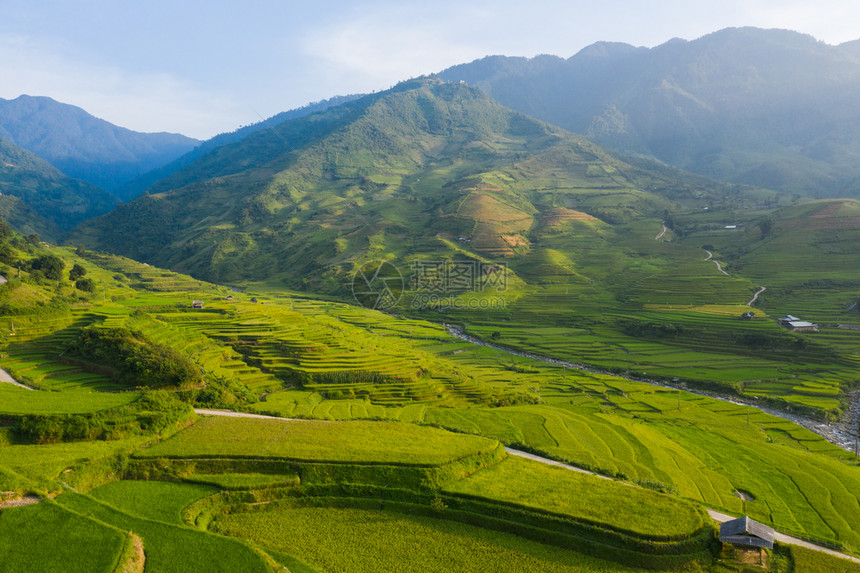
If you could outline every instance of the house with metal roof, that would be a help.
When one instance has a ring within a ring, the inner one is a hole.
[[[720,527],[720,541],[734,545],[739,545],[772,549],[775,535],[775,531],[771,528],[755,521],[746,516],[723,523]]]
[[[734,548],[736,560],[742,563],[759,565],[764,566],[766,562],[766,555],[765,550],[774,548],[775,531],[771,528],[744,516],[721,524],[720,529],[720,542],[731,544]]]

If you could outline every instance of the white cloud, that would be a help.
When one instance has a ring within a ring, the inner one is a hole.
[[[72,51],[59,44],[25,36],[0,35],[0,77],[4,78],[0,90],[0,96],[8,99],[23,94],[48,96],[58,101],[78,106],[95,116],[127,128],[145,132],[170,131],[200,138],[210,137],[217,132],[235,129],[239,124],[257,120],[251,110],[239,108],[230,94],[204,90],[178,77],[165,73],[134,72],[102,65],[95,65],[63,55]]]
[[[455,18],[450,12],[431,5],[423,4],[419,6],[380,7],[376,12],[363,10],[361,15],[327,23],[302,35],[300,49],[309,57],[316,60],[323,68],[319,71],[336,77],[345,75],[363,83],[365,90],[389,86],[407,78],[433,72],[486,55],[486,46],[482,39],[471,34],[482,20],[477,9],[469,8],[461,9]]]

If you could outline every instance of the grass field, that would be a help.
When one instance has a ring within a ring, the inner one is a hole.
[[[184,525],[181,515],[182,510],[194,501],[217,492],[215,488],[200,485],[163,482],[115,481],[102,486],[90,492],[91,496],[97,500],[141,518],[177,525]]]
[[[83,466],[119,454],[129,453],[152,438],[144,436],[138,436],[128,439],[112,441],[78,442],[49,445],[13,445],[0,447],[0,467],[13,471],[24,478],[33,488],[42,489],[49,487],[54,490],[60,489],[59,484],[48,484],[61,476],[62,472],[68,468]]]
[[[126,535],[118,529],[102,524],[70,511],[52,502],[44,502],[36,505],[3,510],[0,514],[0,572],[7,573],[37,572],[44,573],[112,573],[117,566],[126,540]]]
[[[255,457],[313,461],[371,463],[389,463],[413,465],[437,465],[494,450],[498,444],[495,440],[474,436],[453,433],[443,430],[393,422],[351,422],[268,420],[212,417],[202,419],[188,429],[165,441],[138,452],[137,457],[235,457],[244,458]]]
[[[646,537],[684,538],[700,530],[708,521],[693,504],[681,502],[677,498],[560,468],[521,458],[510,457],[492,467],[484,469],[445,488],[446,492],[489,498],[571,517],[577,520],[596,524]]]
[[[544,404],[487,409],[455,409],[424,406],[389,408],[383,413],[394,420],[430,422],[457,430],[491,436],[507,444],[521,444],[555,458],[645,484],[672,488],[680,496],[739,515],[745,508],[734,492],[738,489],[754,493],[756,500],[745,504],[747,514],[796,534],[858,546],[860,525],[853,512],[844,512],[845,507],[857,507],[860,488],[860,469],[851,455],[805,429],[754,409],[607,376],[582,376],[568,372],[563,382],[557,371],[551,376],[534,364],[532,378],[540,382]],[[331,417],[337,412],[350,413],[350,401],[327,401],[313,395],[287,392],[283,398],[283,414],[299,412],[307,416]],[[274,394],[258,408],[277,414],[279,402]],[[469,361],[465,352],[456,356]]]
[[[274,487],[287,487],[298,484],[299,480],[297,475],[264,474],[259,473],[229,473],[225,474],[193,474],[183,477],[184,481],[211,486],[223,490],[250,490]]]
[[[51,392],[27,390],[7,384],[0,383],[0,414],[13,414],[17,415],[32,414],[53,414],[60,413],[75,414],[88,413],[112,408],[131,403],[138,398],[139,394],[133,392],[119,393],[108,393],[88,391]]]
[[[107,505],[88,496],[67,492],[57,498],[57,502],[64,507],[107,523],[124,531],[131,531],[142,538],[146,554],[146,571],[156,573],[171,573],[207,571],[232,572],[238,571],[265,572],[270,571],[263,557],[239,541],[217,536],[185,527],[139,517]],[[158,483],[151,491],[160,489]],[[132,486],[142,488],[146,486]]]
[[[565,572],[618,572],[635,570],[563,549],[541,544],[512,535],[458,523],[423,517],[410,517],[389,513],[354,509],[309,507],[234,514],[222,517],[215,523],[219,532],[252,540],[266,547],[292,553],[328,572],[367,572],[390,571],[414,572],[437,571],[464,572],[520,572],[524,571]]]

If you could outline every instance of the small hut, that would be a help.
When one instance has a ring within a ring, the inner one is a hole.
[[[720,540],[724,543],[729,543],[733,546],[736,560],[742,563],[766,566],[766,549],[773,549],[775,534],[773,529],[744,516],[740,518],[723,523],[720,527]]]

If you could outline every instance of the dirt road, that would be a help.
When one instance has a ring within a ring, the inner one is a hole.
[[[760,294],[766,291],[766,287],[762,286],[763,287],[760,287],[758,291],[754,293],[753,297],[746,303],[746,306],[752,306],[756,301]]]
[[[0,369],[0,382],[7,383],[29,390],[33,390],[34,389],[27,386],[16,381],[8,372],[3,369]]]

